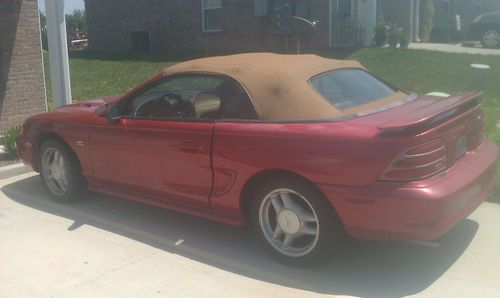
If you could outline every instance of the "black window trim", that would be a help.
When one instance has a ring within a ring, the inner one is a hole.
[[[142,117],[136,117],[128,115],[121,116],[123,119],[138,120],[147,120],[158,121],[177,122],[206,123],[229,122],[250,122],[254,123],[260,121],[254,102],[245,85],[236,79],[228,75],[216,72],[194,71],[185,71],[164,76],[135,92],[117,103],[117,105],[127,104],[135,98],[150,89],[156,86],[174,79],[193,76],[211,76],[223,78],[225,80],[231,80],[239,84],[244,90],[249,99],[256,113],[256,119],[231,119],[227,118],[211,119],[183,118],[172,117],[170,118]]]
[[[308,79],[308,83],[310,86],[312,88],[317,92],[313,85],[312,86],[311,80],[327,74],[330,73],[337,72],[345,70],[359,70],[364,72],[370,75],[375,78],[379,81],[386,85],[390,88],[395,92],[402,91],[400,92],[406,93],[410,93],[402,89],[394,84],[389,82],[378,76],[370,72],[365,69],[357,67],[343,67],[345,68],[340,68],[322,72],[313,76]]]
[[[401,92],[410,95],[411,93],[404,90],[393,84],[370,72],[365,69],[357,67],[343,67],[345,68],[340,68],[322,72],[311,77],[307,80],[309,86],[319,95],[325,100],[329,102],[312,84],[311,80],[312,80],[326,74],[346,70],[357,70],[362,71],[370,75],[394,91],[394,93]],[[340,111],[345,111],[333,105],[334,107]],[[384,98],[382,98],[378,100],[382,100]]]
[[[401,92],[407,95],[404,99],[400,100],[398,105],[403,104],[415,100],[418,96],[418,94],[414,92],[410,92],[397,86],[394,84],[389,82],[377,75],[370,72],[365,69],[357,67],[347,67],[326,71],[313,76],[308,79],[308,83],[312,89],[316,92],[323,98],[325,97],[319,93],[314,87],[311,82],[311,80],[325,74],[338,71],[347,70],[353,69],[362,71],[372,76],[381,82],[385,84],[396,92]],[[384,106],[366,111],[362,113],[355,113],[342,116],[334,118],[329,121],[327,119],[323,119],[323,122],[332,122],[343,121],[353,119],[364,116],[367,116],[372,114],[381,112],[393,107],[391,104]]]

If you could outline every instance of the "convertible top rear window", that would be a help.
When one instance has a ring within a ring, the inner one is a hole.
[[[349,109],[383,99],[394,94],[396,90],[362,69],[342,69],[321,74],[311,79],[310,82],[314,89],[319,92],[322,96],[338,109],[343,110]]]

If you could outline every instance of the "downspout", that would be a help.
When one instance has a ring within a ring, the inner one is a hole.
[[[376,24],[377,18],[377,0],[366,0],[365,8],[366,30],[366,34],[365,45],[368,46],[372,45],[373,40],[373,36]]]
[[[415,21],[415,39],[412,41],[416,42],[420,42],[420,0],[415,0],[415,10],[416,14]]]
[[[333,0],[329,0],[329,46],[331,47],[333,46],[332,33],[333,19],[332,21],[333,15]]]
[[[414,19],[415,15],[414,10],[415,1],[414,0],[410,0],[410,27],[409,32],[410,36],[409,40],[414,41],[415,39],[415,32],[414,23],[415,23]]]

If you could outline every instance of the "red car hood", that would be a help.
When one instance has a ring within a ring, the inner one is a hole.
[[[113,102],[118,100],[121,96],[107,96],[109,97],[105,97],[98,99],[87,100],[72,104],[61,106],[55,109],[54,111],[61,112],[95,112],[96,109],[104,105],[105,104]]]

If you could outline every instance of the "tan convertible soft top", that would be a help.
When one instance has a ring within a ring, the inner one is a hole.
[[[165,74],[171,74],[191,72],[215,73],[229,76],[235,79],[245,87],[248,92],[261,119],[270,120],[301,120],[334,118],[345,114],[338,110],[311,87],[308,82],[311,77],[328,71],[345,68],[363,68],[357,61],[336,60],[324,58],[314,55],[286,55],[267,53],[253,53],[251,54],[243,54],[205,58],[180,63],[166,69]]]

